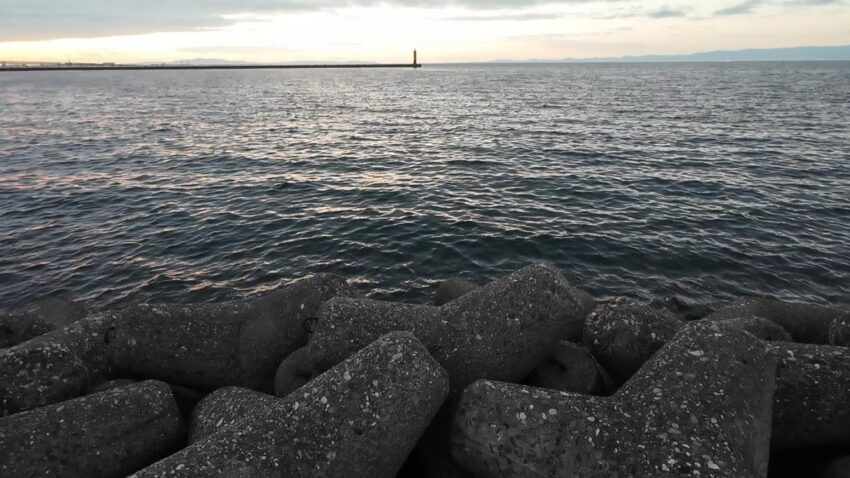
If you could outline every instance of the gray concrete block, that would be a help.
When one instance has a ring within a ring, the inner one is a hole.
[[[307,333],[304,322],[315,315],[320,304],[333,297],[358,295],[342,278],[325,275],[306,278],[286,286],[255,301],[244,303],[174,305],[143,305],[124,310],[110,337],[110,355],[116,367],[136,375],[157,379],[202,390],[212,390],[227,386],[236,385],[271,392],[276,371],[283,358],[306,343]]]
[[[445,372],[417,339],[408,333],[396,332],[384,336],[282,400],[277,398],[267,406],[248,407],[245,420],[228,427],[133,476],[140,477],[257,476],[287,476],[310,477],[343,476],[394,477],[443,402],[448,392],[448,380]],[[234,409],[241,409],[244,395],[232,395]]]
[[[184,439],[185,429],[173,397],[167,385],[160,382],[148,381],[86,396],[17,414],[0,420],[0,476],[15,477],[53,476],[67,478],[116,478],[125,476],[160,459],[177,450]]]
[[[766,476],[769,454],[775,363],[762,342],[749,334],[702,321],[687,325],[611,398],[573,394],[485,380],[476,382],[464,392],[456,417],[452,443],[455,458],[479,477],[512,476],[519,477],[688,476],[741,478]]]
[[[463,296],[441,307],[349,299],[332,299],[320,307],[318,323],[306,346],[311,368],[324,370],[341,361],[384,333],[396,330],[410,331],[425,344],[448,372],[451,380],[453,393],[457,394],[468,384],[479,378],[489,378],[510,381],[521,381],[554,349],[559,339],[578,340],[581,336],[584,319],[584,307],[580,292],[556,270],[547,266],[537,265],[527,267],[504,278]]]

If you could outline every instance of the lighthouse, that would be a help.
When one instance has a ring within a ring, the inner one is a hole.
[[[415,48],[413,51],[413,65],[414,67],[418,67],[422,65],[419,65],[417,55],[417,51]]]

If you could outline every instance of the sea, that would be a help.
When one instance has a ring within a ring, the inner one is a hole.
[[[850,62],[775,63],[513,64],[426,65],[422,69],[316,70],[0,72],[0,308],[11,309],[48,296],[65,296],[107,309],[145,302],[216,302],[253,298],[303,276],[324,272],[342,275],[373,299],[428,303],[440,281],[456,275],[484,284],[531,263],[550,263],[598,298],[627,296],[646,301],[669,300],[712,305],[741,296],[760,295],[813,303],[850,302]]]

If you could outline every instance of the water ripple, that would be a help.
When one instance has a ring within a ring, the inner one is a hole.
[[[458,273],[483,283],[535,260],[553,263],[596,295],[677,296],[708,302],[752,293],[817,302],[850,300],[850,68],[847,63],[759,64],[457,66],[408,70],[342,71],[112,72],[6,74],[0,81],[0,308],[60,291],[107,308],[142,301],[219,301],[255,295],[307,273],[330,272],[344,275],[375,298],[427,302],[438,280]]]

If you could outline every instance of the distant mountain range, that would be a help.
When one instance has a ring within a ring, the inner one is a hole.
[[[533,59],[519,62],[541,63],[564,62],[582,63],[605,62],[712,62],[735,61],[850,61],[850,44],[841,46],[814,46],[787,48],[728,50],[722,50],[680,55],[656,55],[586,58],[568,58],[560,60],[549,60]],[[496,60],[495,63],[515,63],[518,61],[504,60]]]
[[[714,62],[737,61],[850,61],[850,44],[841,46],[813,46],[786,48],[731,50],[722,50],[679,55],[655,55],[585,58],[545,59],[513,60],[495,60],[488,63],[589,63],[612,62]],[[197,65],[251,65],[260,63],[208,58],[196,58],[161,63],[147,62],[146,65],[157,64],[178,65],[182,64]],[[352,61],[306,61],[270,62],[285,65],[346,64],[374,64],[375,62],[350,60]]]

